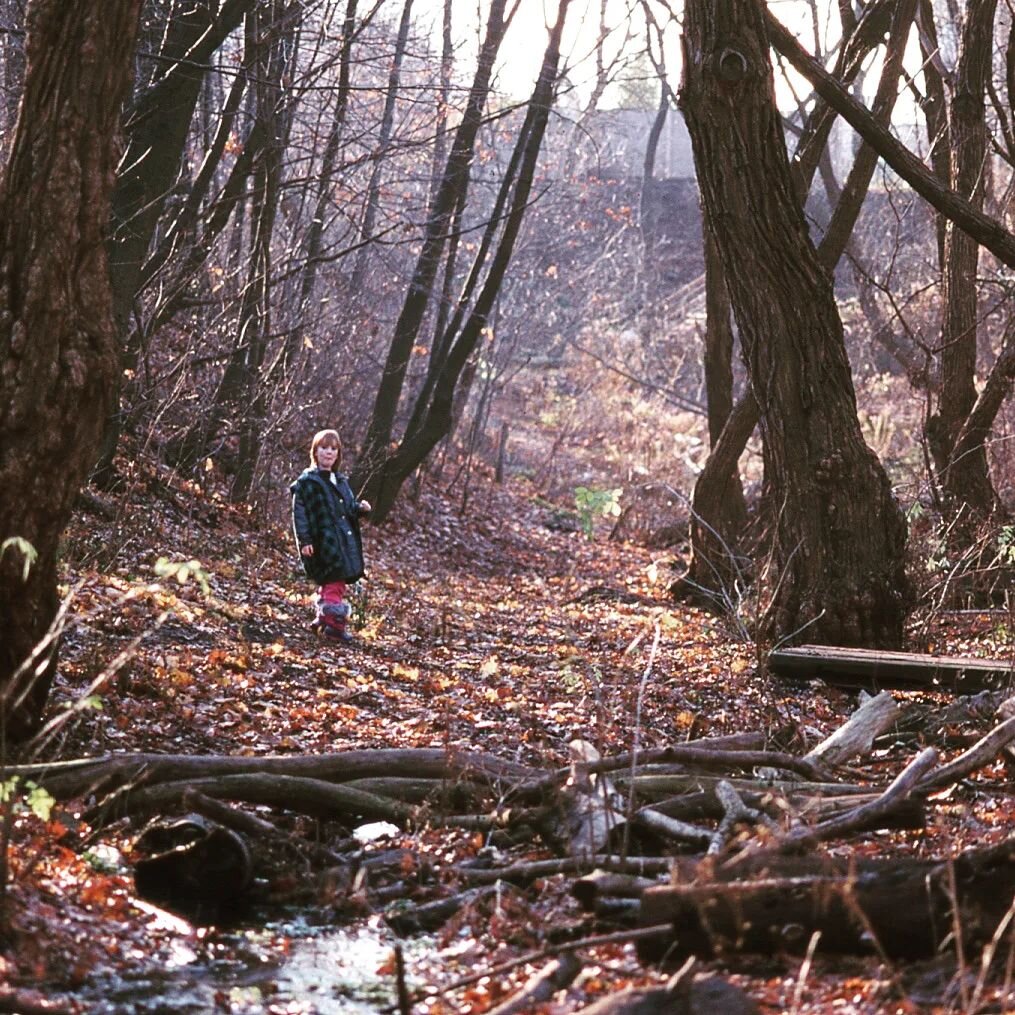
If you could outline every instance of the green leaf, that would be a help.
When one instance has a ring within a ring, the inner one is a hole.
[[[0,547],[0,559],[9,548],[21,553],[24,559],[22,573],[22,580],[27,581],[31,567],[38,558],[38,553],[34,546],[28,541],[19,536],[13,536],[4,540]]]

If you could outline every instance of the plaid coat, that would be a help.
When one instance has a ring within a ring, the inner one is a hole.
[[[308,467],[291,486],[293,525],[297,548],[312,544],[315,553],[309,557],[299,555],[306,575],[321,585],[333,582],[354,582],[364,575],[364,563],[359,521],[359,505],[345,475],[334,473],[335,483],[330,480],[328,472]]]

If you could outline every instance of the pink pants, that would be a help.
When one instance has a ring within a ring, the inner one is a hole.
[[[349,605],[345,602],[346,586],[345,582],[333,582],[321,586],[318,590],[316,597],[316,612],[315,623],[344,632],[350,611]]]

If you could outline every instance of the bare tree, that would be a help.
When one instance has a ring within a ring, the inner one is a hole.
[[[432,296],[433,286],[456,209],[468,188],[474,148],[489,94],[493,66],[508,24],[505,18],[506,0],[493,0],[489,11],[485,36],[479,54],[476,71],[466,104],[430,214],[420,252],[386,357],[355,478],[357,487],[364,487],[369,500],[378,504],[385,460],[413,346]]]
[[[977,241],[950,221],[945,228],[943,276],[943,315],[941,341],[941,391],[938,411],[928,424],[928,440],[954,511],[964,504],[975,518],[986,518],[1001,507],[991,483],[984,444],[968,445],[958,459],[953,454],[957,437],[977,400],[976,381],[978,298],[977,269],[980,251]],[[950,186],[978,209],[983,207],[987,152],[986,93],[992,62],[993,26],[997,0],[968,0],[962,28],[958,61],[953,77],[948,112],[950,164]]]
[[[536,166],[553,100],[559,72],[561,38],[570,0],[560,0],[556,21],[552,29],[538,78],[490,219],[456,313],[449,324],[441,345],[446,352],[418,395],[405,432],[396,452],[386,459],[375,484],[375,514],[381,521],[388,514],[405,479],[421,464],[452,426],[454,403],[459,381],[487,326],[510,263],[532,191]],[[500,233],[485,277],[480,285],[480,274],[498,229]],[[477,295],[470,308],[468,301],[474,287]]]

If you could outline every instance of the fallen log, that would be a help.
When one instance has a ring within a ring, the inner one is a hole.
[[[677,962],[689,955],[708,956],[739,951],[769,954],[804,950],[816,932],[820,951],[856,954],[874,953],[893,960],[931,957],[949,943],[957,915],[962,927],[964,958],[971,958],[988,942],[1009,909],[1015,886],[1015,839],[992,848],[964,853],[949,861],[899,859],[855,861],[823,857],[829,872],[814,874],[815,857],[799,857],[799,875],[794,876],[792,858],[767,859],[772,875],[751,880],[717,881],[660,886],[643,892],[639,923],[646,928],[668,923],[672,932],[665,938],[656,936],[639,941],[638,952],[644,962]]]
[[[600,854],[588,857],[572,857],[535,861],[498,868],[458,866],[455,872],[463,882],[474,884],[491,884],[500,880],[520,886],[529,884],[537,879],[560,874],[583,874],[597,868],[632,875],[649,877],[668,873],[676,858],[648,856],[630,857],[623,859],[615,855]]]
[[[154,822],[139,835],[132,849],[136,893],[142,898],[159,902],[168,906],[198,904],[220,905],[240,897],[250,885],[253,875],[252,857],[245,838],[237,832],[195,814],[181,818]]]
[[[716,976],[701,976],[688,983],[680,982],[675,985],[656,988],[630,988],[607,996],[580,1010],[578,1015],[758,1015],[760,1010],[755,1002],[740,988]]]
[[[998,690],[1010,685],[1015,669],[1010,661],[969,657],[947,657],[924,654],[810,645],[776,649],[768,654],[768,667],[773,674],[791,681],[807,681],[817,678],[833,686],[878,690],[888,688],[967,694],[985,690]]]
[[[588,774],[613,773],[619,784],[621,774],[635,777],[648,766],[666,765],[679,766],[675,771],[693,768],[728,772],[735,769],[748,770],[761,767],[794,773],[808,780],[819,781],[828,777],[828,772],[820,763],[794,755],[774,751],[710,749],[688,744],[640,751],[635,755],[629,754],[618,755],[587,763]],[[530,795],[543,792],[562,783],[571,776],[571,768],[565,768],[517,787],[516,793]]]
[[[899,706],[888,692],[881,692],[875,696],[867,698],[845,723],[830,736],[809,751],[805,756],[809,760],[838,766],[851,758],[868,753],[876,737],[895,725],[900,713]]]
[[[832,797],[870,793],[870,787],[859,783],[815,782],[801,780],[725,777],[672,771],[667,769],[648,768],[631,778],[624,775],[617,775],[614,780],[618,788],[628,788],[633,784],[635,793],[641,796],[661,798],[692,792],[705,791],[714,794],[715,787],[721,782],[727,782],[740,793],[780,793],[788,796],[797,795],[816,797]]]
[[[401,903],[384,914],[385,921],[398,936],[407,936],[418,933],[434,931],[438,929],[465,907],[497,892],[497,886],[485,886],[467,890],[448,897],[417,905],[407,906]]]
[[[417,811],[412,806],[318,779],[251,773],[162,783],[144,788],[124,787],[86,815],[91,824],[100,824],[111,817],[135,816],[168,811],[182,804],[188,792],[198,792],[215,799],[228,799],[289,809],[315,816],[333,817],[342,816],[403,822],[411,820]]]
[[[596,870],[575,880],[571,886],[571,894],[587,912],[595,911],[596,903],[603,899],[638,899],[647,888],[655,887],[659,882],[654,879],[602,870]]]
[[[277,843],[313,860],[329,864],[339,864],[348,862],[349,858],[323,845],[305,840],[282,830],[270,822],[193,790],[184,793],[182,804],[185,810],[194,811],[213,821],[253,838]]]
[[[229,775],[254,774],[302,777],[338,783],[367,778],[401,776],[415,779],[470,780],[483,784],[524,781],[536,777],[532,768],[488,754],[438,748],[396,749],[376,748],[321,755],[276,756],[177,755],[141,753],[78,759],[65,762],[10,766],[5,769],[5,778],[18,778],[33,781],[59,800],[106,794],[126,785],[147,785]]]
[[[514,995],[489,1011],[487,1015],[521,1015],[526,1012],[531,1012],[535,1005],[551,1000],[554,993],[570,985],[582,969],[583,963],[571,952],[565,952],[540,972],[536,974]]]

